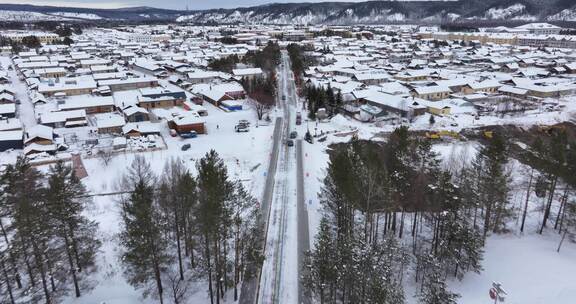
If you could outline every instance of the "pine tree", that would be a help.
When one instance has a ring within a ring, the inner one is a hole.
[[[51,167],[48,178],[48,187],[46,197],[47,210],[56,236],[61,239],[67,262],[74,286],[75,296],[81,297],[79,278],[80,273],[86,276],[94,271],[96,253],[100,247],[100,243],[96,237],[97,224],[89,220],[83,215],[84,207],[84,203],[83,198],[86,194],[84,187],[79,179],[76,177],[72,168],[63,164],[63,162],[58,162],[55,166]]]
[[[460,296],[457,294],[449,291],[437,265],[435,260],[431,257],[429,262],[430,264],[423,282],[422,288],[418,295],[419,303],[426,304],[456,304],[457,300]]]
[[[55,289],[55,284],[51,284],[49,275],[50,269],[49,256],[54,251],[48,246],[51,239],[51,233],[50,224],[46,215],[46,206],[44,202],[41,181],[42,175],[28,164],[25,158],[19,158],[14,166],[10,165],[7,169],[6,201],[12,217],[12,226],[15,232],[11,248],[13,253],[25,267],[28,278],[28,282],[31,288],[30,293],[34,300],[39,302],[42,297],[46,303],[54,303],[53,293]]]
[[[328,299],[333,299],[333,295],[329,295],[333,292],[337,282],[337,270],[334,263],[336,254],[335,240],[328,219],[323,218],[320,223],[319,229],[314,246],[313,250],[307,254],[306,261],[307,259],[305,272],[308,276],[304,278],[306,288],[319,298],[321,304],[332,301]]]
[[[182,254],[182,237],[184,233],[185,219],[185,210],[186,208],[184,199],[185,197],[179,190],[185,190],[180,188],[180,181],[186,172],[179,159],[173,159],[166,163],[158,191],[158,201],[163,213],[166,222],[167,234],[170,235],[175,239],[178,264],[178,272],[181,280],[184,280],[184,264]]]
[[[259,210],[254,206],[257,206],[256,200],[246,191],[240,182],[235,182],[232,197],[229,201],[229,209],[231,212],[233,241],[234,252],[233,271],[234,301],[238,300],[238,286],[244,274],[245,270],[242,259],[245,255],[244,250],[251,250],[250,246],[247,242],[252,238],[250,234],[256,232],[255,228],[257,224],[256,220],[260,217]]]
[[[228,285],[223,283],[227,278],[225,267],[227,263],[227,255],[225,254],[227,247],[226,240],[229,235],[229,231],[231,220],[231,212],[228,208],[227,203],[233,190],[233,185],[228,179],[227,170],[223,161],[215,151],[211,150],[201,159],[197,162],[198,180],[198,206],[196,210],[199,232],[202,237],[204,253],[203,259],[204,263],[203,267],[208,276],[208,290],[212,304],[214,303],[214,298],[218,304],[224,293],[224,288]]]
[[[130,169],[130,173],[125,179],[134,183],[128,184],[131,194],[122,203],[122,217],[124,226],[120,236],[124,251],[122,257],[126,275],[130,284],[136,287],[145,287],[151,282],[155,282],[156,294],[162,304],[164,288],[162,282],[162,274],[166,269],[171,257],[167,251],[167,242],[161,232],[161,225],[158,221],[160,215],[155,199],[154,185],[152,181],[153,176],[148,164],[142,157],[136,157]],[[146,290],[145,295],[149,294],[150,290]]]
[[[511,216],[511,208],[509,205],[509,191],[510,177],[505,167],[508,160],[507,145],[505,139],[500,135],[495,133],[492,139],[482,148],[473,164],[475,172],[478,172],[478,185],[479,201],[484,210],[484,229],[483,233],[485,238],[490,229],[494,232],[505,232],[507,219]]]

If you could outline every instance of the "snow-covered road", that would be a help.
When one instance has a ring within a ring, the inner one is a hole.
[[[258,303],[308,303],[309,301],[301,299],[299,273],[301,267],[302,255],[303,250],[308,250],[309,246],[303,246],[300,239],[303,230],[306,235],[304,242],[308,245],[308,217],[301,218],[297,203],[297,184],[298,178],[303,179],[302,166],[296,166],[296,151],[302,151],[286,144],[291,131],[295,128],[293,118],[297,105],[297,98],[295,91],[294,79],[291,75],[289,59],[286,52],[283,52],[279,78],[279,96],[280,104],[283,110],[282,145],[278,159],[278,169],[276,173],[274,191],[271,203],[266,236],[265,259],[260,280]],[[304,199],[302,194],[301,199],[303,204]],[[298,189],[301,194],[303,189]],[[303,187],[301,182],[299,187]]]

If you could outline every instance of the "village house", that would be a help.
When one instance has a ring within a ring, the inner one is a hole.
[[[0,118],[15,118],[16,116],[16,105],[13,103],[0,103]]]
[[[259,68],[246,68],[242,69],[233,69],[232,73],[235,77],[242,78],[249,80],[252,80],[258,78],[262,78],[264,74],[262,70]]]
[[[60,111],[48,112],[40,113],[38,120],[40,124],[54,128],[72,127],[87,126],[86,114],[86,110],[72,110],[70,111]]]
[[[105,113],[114,111],[115,106],[113,97],[107,96],[103,96],[99,97],[86,95],[87,96],[74,96],[73,98],[69,98],[65,99],[62,103],[57,106],[60,111],[85,110],[86,114]]]
[[[122,134],[122,128],[126,123],[122,115],[111,113],[105,114],[100,114],[96,116],[96,126],[99,134]]]
[[[138,98],[138,105],[143,108],[147,109],[160,108],[167,108],[177,106],[181,106],[184,101],[186,101],[186,93],[183,91],[172,90],[160,87],[156,88],[140,89],[140,95]]]
[[[136,122],[149,121],[150,119],[150,114],[146,108],[144,108],[134,105],[133,105],[126,108],[122,109],[122,112],[126,121],[129,122]]]
[[[98,81],[98,86],[107,86],[113,92],[133,90],[144,88],[153,88],[158,86],[158,79],[151,77],[139,77],[141,78],[113,79],[102,80]]]
[[[87,79],[79,79],[71,78],[69,79],[62,79],[56,82],[52,81],[48,82],[43,82],[38,85],[38,92],[42,94],[47,97],[55,95],[59,93],[63,94],[66,96],[72,96],[77,95],[90,94],[93,90],[97,88],[97,84],[93,80]]]
[[[424,86],[422,87],[416,87],[411,90],[411,95],[414,97],[429,100],[440,100],[448,97],[452,92],[449,88],[441,86]]]
[[[496,93],[498,90],[502,85],[498,81],[494,80],[484,80],[486,81],[476,82],[472,82],[465,85],[461,88],[461,92],[465,94],[472,94],[480,92],[489,93]]]
[[[206,134],[205,122],[200,116],[195,113],[190,112],[185,115],[180,115],[172,118],[168,123],[169,128],[176,130],[179,133],[188,133],[193,131],[199,134]]]
[[[127,137],[138,137],[150,135],[160,135],[160,129],[158,125],[153,123],[147,122],[139,122],[137,123],[129,123],[125,124],[122,128],[122,134]]]
[[[24,145],[23,144],[23,131],[21,130],[13,130],[9,131],[0,131],[0,152],[6,151],[12,149],[22,149]],[[1,125],[2,121],[0,121]]]

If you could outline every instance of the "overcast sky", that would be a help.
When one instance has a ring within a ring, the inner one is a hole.
[[[116,8],[123,7],[146,6],[175,9],[185,9],[187,4],[190,9],[229,8],[233,8],[237,7],[259,5],[269,3],[292,2],[322,2],[322,0],[0,0],[0,3],[29,4],[38,5],[65,6],[80,7],[103,8]],[[362,0],[331,0],[329,1],[349,2],[360,1]]]

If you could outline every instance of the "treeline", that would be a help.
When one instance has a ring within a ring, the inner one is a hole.
[[[259,214],[256,201],[243,187],[240,182],[231,180],[222,159],[212,150],[196,163],[197,176],[193,176],[179,160],[168,161],[161,176],[155,175],[142,157],[136,157],[122,183],[129,194],[121,200],[123,227],[120,237],[123,249],[122,260],[128,280],[134,287],[144,289],[144,294],[153,296],[163,303],[168,299],[173,303],[186,303],[190,283],[199,279],[205,280],[211,303],[221,303],[227,290],[234,289],[234,299],[238,300],[238,289],[240,281],[253,275],[248,269],[257,269],[262,261],[261,234],[256,225]]]
[[[268,42],[267,46],[258,51],[251,51],[246,54],[243,59],[242,62],[262,69],[266,76],[267,77],[258,77],[244,78],[240,81],[248,94],[255,102],[255,109],[257,113],[258,119],[262,119],[266,111],[270,109],[275,103],[277,95],[277,85],[276,70],[281,59],[281,54],[279,44],[272,42]]]
[[[520,151],[519,159],[534,168],[530,171],[528,187],[522,217],[521,231],[523,231],[527,214],[528,201],[532,193],[545,202],[538,232],[542,234],[544,229],[551,226],[565,237],[570,236],[573,240],[575,236],[576,204],[573,198],[573,192],[576,188],[576,143],[569,135],[564,126],[560,125],[545,130],[547,136],[537,136],[530,144],[531,149]]]
[[[320,195],[325,211],[313,249],[308,256],[306,286],[321,303],[405,303],[405,296],[402,287],[408,270],[417,287],[416,295],[421,304],[456,303],[459,295],[447,289],[446,280],[451,277],[462,279],[467,272],[480,272],[485,240],[492,233],[505,233],[511,230],[510,224],[513,220],[522,218],[521,230],[525,229],[524,224],[532,191],[545,200],[539,232],[554,223],[554,228],[574,241],[576,234],[576,204],[573,193],[576,177],[576,148],[563,129],[555,129],[543,143],[539,136],[530,149],[525,149],[522,161],[533,166],[523,208],[515,208],[511,200],[512,191],[509,160],[512,154],[511,146],[500,133],[495,133],[485,143],[472,161],[454,158],[442,167],[438,155],[432,151],[430,140],[410,134],[406,127],[401,127],[393,132],[386,144],[354,140],[350,143],[336,146],[332,151],[326,177]]]
[[[33,168],[24,158],[19,158],[15,165],[8,165],[0,177],[0,228],[2,235],[2,245],[0,251],[0,280],[2,288],[2,303],[21,303],[23,299],[31,303],[59,303],[62,298],[72,293],[78,298],[92,288],[88,277],[96,270],[95,258],[101,244],[96,237],[97,224],[84,216],[87,203],[85,190],[80,180],[76,177],[72,168],[60,162],[50,168],[46,175]]]
[[[227,73],[231,74],[233,69],[235,69],[237,63],[241,62],[240,61],[239,57],[235,54],[228,56],[222,58],[210,60],[207,66],[213,70]]]
[[[305,87],[304,95],[306,99],[308,110],[308,117],[313,120],[316,119],[316,113],[319,109],[323,108],[327,110],[328,115],[333,115],[337,113],[340,106],[342,106],[343,98],[341,92],[339,91],[335,94],[329,84],[326,88],[322,87],[318,87],[311,85]]]
[[[251,65],[261,69],[270,76],[270,75],[275,73],[277,67],[280,62],[281,56],[280,48],[278,44],[270,41],[262,50],[254,51],[249,51],[244,57],[242,61],[243,63]]]
[[[287,50],[290,57],[291,62],[291,66],[295,77],[296,85],[302,85],[302,76],[307,67],[313,64],[312,59],[305,55],[304,51],[305,51],[303,47],[294,43],[292,43],[287,46]]]
[[[450,277],[462,278],[469,271],[480,272],[486,233],[505,231],[507,221],[511,216],[512,205],[509,200],[509,176],[506,170],[507,156],[504,143],[500,138],[496,138],[484,147],[471,166],[459,166],[457,170],[449,171],[441,167],[438,155],[432,151],[429,139],[411,135],[406,127],[401,127],[392,133],[388,142],[379,144],[354,140],[349,144],[340,146],[333,150],[320,198],[326,212],[314,248],[309,255],[307,287],[323,303],[405,303],[402,280],[413,279],[417,286],[417,295],[421,303],[456,303],[459,296],[446,288],[446,279]],[[405,277],[407,269],[412,269],[413,278]]]

